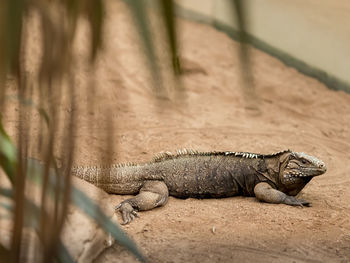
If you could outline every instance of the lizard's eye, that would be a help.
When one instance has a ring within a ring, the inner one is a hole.
[[[307,161],[303,159],[302,160],[302,164],[307,164]]]

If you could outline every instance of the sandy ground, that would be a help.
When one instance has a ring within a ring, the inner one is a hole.
[[[76,98],[78,104],[76,109],[62,108],[62,114],[68,114],[75,109],[78,114],[77,147],[75,164],[88,165],[111,162],[146,161],[159,151],[192,148],[203,151],[222,150],[268,153],[288,149],[306,152],[322,159],[328,166],[327,173],[309,183],[300,195],[314,204],[309,208],[299,208],[261,203],[252,198],[237,197],[224,199],[182,200],[171,198],[166,206],[142,213],[134,222],[123,228],[137,243],[150,262],[350,262],[350,178],[349,174],[350,148],[350,94],[330,90],[316,80],[306,77],[275,59],[255,49],[251,50],[256,91],[259,97],[256,103],[259,112],[247,110],[241,86],[238,45],[224,34],[208,26],[179,20],[180,31],[181,55],[184,61],[185,74],[182,78],[186,90],[184,103],[166,80],[170,99],[163,99],[157,104],[152,93],[149,74],[139,56],[140,50],[124,6],[119,3],[109,3],[105,34],[105,47],[99,58],[92,77],[91,71],[79,60],[76,66]],[[101,254],[97,262],[132,262],[136,261],[126,250],[115,245]],[[18,125],[10,114],[5,114],[4,120],[9,133],[14,135]],[[129,196],[111,196],[106,200],[100,200],[106,205],[114,206]],[[78,52],[84,53],[85,30],[82,29],[77,39]],[[85,84],[95,85],[96,93],[86,95]],[[106,136],[107,128],[113,128],[113,133]],[[36,51],[35,37],[33,37],[33,55]],[[94,106],[91,106],[91,95],[95,96]]]

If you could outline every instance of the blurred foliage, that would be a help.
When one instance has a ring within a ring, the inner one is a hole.
[[[76,205],[102,228],[113,236],[117,242],[127,248],[142,261],[143,257],[135,245],[120,228],[104,215],[100,208],[82,192],[74,187],[71,182],[70,170],[75,151],[76,125],[76,114],[74,110],[64,119],[59,117],[59,106],[65,94],[68,99],[67,108],[74,109],[76,105],[75,96],[75,86],[73,81],[74,69],[74,54],[73,43],[80,20],[86,21],[90,30],[88,61],[93,64],[102,46],[105,5],[104,0],[2,0],[0,4],[0,113],[4,109],[9,78],[16,82],[18,103],[17,118],[18,127],[13,142],[5,131],[2,120],[0,120],[0,165],[11,184],[11,188],[0,187],[1,200],[5,199],[10,202],[0,202],[0,206],[8,212],[13,224],[10,246],[0,245],[0,262],[20,262],[28,253],[23,236],[24,227],[31,227],[39,238],[40,244],[35,244],[37,253],[34,259],[44,262],[60,261],[73,262],[67,248],[68,244],[63,244],[60,237],[70,203]],[[163,85],[160,72],[160,66],[157,58],[148,9],[148,2],[144,0],[124,0],[136,24],[154,82],[156,94],[162,93]],[[178,77],[181,73],[181,63],[178,50],[174,4],[172,0],[156,0],[159,9],[160,20],[165,31],[174,75]],[[42,53],[38,59],[38,79],[33,83],[29,83],[30,71],[25,63],[28,58],[26,47],[28,37],[32,29],[27,22],[34,16],[38,19],[40,26],[40,46]],[[232,0],[241,30],[243,40],[245,31],[244,24],[243,0]],[[34,203],[26,193],[31,182],[35,182],[39,186],[40,203]],[[40,115],[39,134],[30,134],[35,121],[34,116],[28,114],[28,107],[34,108]],[[61,169],[57,169],[55,154],[64,157]],[[29,157],[34,148],[41,163]],[[242,46],[242,58],[248,60],[247,48]],[[63,134],[61,142],[57,142],[57,133]],[[4,215],[0,214],[0,228]],[[64,84],[68,79],[68,89]]]
[[[18,91],[17,95],[19,108],[17,117],[19,125],[16,140],[17,150],[0,122],[0,165],[11,183],[12,189],[0,188],[0,196],[6,197],[9,201],[1,204],[8,212],[13,222],[13,228],[10,246],[0,245],[0,262],[19,262],[26,258],[28,244],[24,243],[23,234],[23,227],[30,227],[36,232],[41,244],[36,245],[39,249],[34,261],[52,262],[53,257],[62,262],[73,262],[66,247],[60,240],[60,236],[67,214],[68,205],[71,201],[97,223],[100,227],[113,236],[119,243],[127,248],[142,261],[143,257],[131,239],[101,211],[98,205],[93,203],[85,194],[71,185],[71,180],[69,172],[74,152],[74,126],[75,118],[74,111],[63,123],[59,123],[57,103],[52,103],[61,99],[63,91],[62,80],[73,72],[71,67],[74,57],[72,45],[78,24],[78,20],[82,18],[87,21],[90,29],[90,60],[93,64],[102,45],[102,35],[104,15],[104,2],[100,0],[66,0],[62,1],[26,0],[9,0],[0,2],[0,106],[2,110],[5,103],[7,82],[8,78],[14,79],[17,83]],[[39,68],[39,81],[34,86],[36,90],[29,86],[26,74],[25,61],[27,57],[25,48],[26,40],[31,29],[26,23],[33,15],[38,16],[41,28],[41,41],[42,53]],[[35,136],[30,134],[30,128],[34,120],[26,113],[28,107],[36,109],[45,125],[41,125],[39,135]],[[33,178],[41,178],[35,181],[40,185],[40,204],[33,203],[25,193],[27,186]],[[55,140],[55,132],[61,127],[69,127],[63,131],[66,144],[57,151]],[[54,171],[51,167],[56,167],[54,152],[67,157],[63,164],[65,173]],[[28,157],[29,149],[37,148],[43,164]],[[74,89],[69,89],[70,107],[74,107]],[[39,98],[38,103],[34,103],[33,93],[38,93]]]
[[[238,39],[240,42],[240,51],[239,53],[241,65],[240,70],[241,68],[241,74],[243,81],[243,87],[242,91],[245,99],[246,104],[246,108],[251,109],[258,111],[257,103],[257,99],[255,90],[254,81],[251,64],[249,52],[248,40],[247,29],[248,25],[247,21],[247,6],[244,2],[244,0],[230,0],[231,2],[233,12],[238,28]]]
[[[176,31],[176,22],[174,14],[175,14],[175,10],[174,4],[172,0],[158,0],[160,4],[161,8],[161,15],[163,19],[167,34],[169,44],[173,70],[176,75],[179,75],[181,72],[180,62],[178,54]]]

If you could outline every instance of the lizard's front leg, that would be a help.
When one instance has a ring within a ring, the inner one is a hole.
[[[311,206],[311,203],[307,201],[302,199],[298,199],[293,196],[286,195],[286,194],[282,192],[271,187],[268,183],[262,182],[256,185],[254,189],[255,196],[256,196],[258,200],[270,203],[277,203],[275,204],[281,203],[294,206]]]
[[[167,203],[169,194],[168,189],[164,182],[160,181],[146,181],[140,190],[139,194],[133,198],[127,199],[122,202],[117,206],[116,205],[116,210],[119,210],[121,212],[123,220],[123,224],[127,224],[131,222],[137,215],[136,211],[143,211],[152,209],[156,207],[161,206]]]

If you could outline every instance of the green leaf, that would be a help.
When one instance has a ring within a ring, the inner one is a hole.
[[[91,218],[94,219],[97,224],[108,233],[110,233],[116,239],[118,243],[124,246],[140,259],[143,262],[147,262],[133,241],[128,237],[124,231],[123,231],[106,216],[101,210],[98,205],[94,204],[83,192],[72,186],[72,199],[73,203],[77,206]]]
[[[10,259],[11,253],[10,255],[10,250],[5,247],[1,244],[0,245],[0,261],[3,262],[8,262],[8,260]]]
[[[27,199],[25,199],[26,215],[25,225],[31,227],[33,227],[38,234],[39,229],[39,225],[38,223],[39,221],[40,211],[39,207],[32,202]],[[71,263],[75,262],[64,245],[61,240],[59,240],[58,247],[58,251],[57,255],[59,262],[64,262]],[[9,197],[13,194],[10,189],[5,189],[1,188],[0,190],[0,194],[6,193],[5,194],[5,196]],[[11,205],[6,205],[2,204],[3,207],[12,212],[13,210],[13,206]]]
[[[11,199],[13,198],[13,191],[11,189],[5,188],[0,187],[0,195],[4,195],[3,196],[8,198]]]
[[[243,94],[247,103],[246,107],[254,110],[258,110],[257,106],[258,104],[256,100],[257,99],[257,95],[255,91],[254,84],[254,78],[251,65],[249,50],[248,44],[247,29],[247,23],[246,19],[247,15],[246,11],[246,2],[243,0],[231,0],[231,4],[233,8],[236,15],[236,19],[238,27],[238,37],[240,41],[240,48],[239,52],[241,65],[241,73],[243,81]]]
[[[20,53],[20,49],[22,28],[22,21],[23,13],[26,7],[24,0],[13,0],[11,1],[6,1],[1,3],[1,8],[4,8],[5,12],[4,11],[5,16],[4,22],[5,34],[6,37],[2,39],[5,40],[5,56],[5,62],[7,65],[7,70],[13,72],[18,70],[18,66]]]
[[[25,205],[24,203],[25,211],[25,225],[31,227],[35,229],[36,233],[39,233],[39,227],[40,209],[36,204],[31,201],[27,199],[24,199]],[[61,240],[59,240],[58,247],[58,254],[57,252],[58,261],[63,263],[71,263],[75,262],[64,245]],[[14,192],[10,189],[0,187],[0,195],[2,195],[9,198],[12,198]],[[11,212],[13,212],[13,205],[11,204],[1,204],[4,208]]]
[[[239,37],[241,42],[246,42],[246,35],[247,31],[246,28],[247,26],[245,8],[245,3],[241,0],[231,0],[234,8],[234,11],[236,15],[236,20],[238,25],[239,33],[240,36]]]
[[[92,45],[91,56],[92,60],[94,60],[99,49],[101,45],[102,39],[102,29],[104,14],[104,5],[103,1],[99,0],[90,0],[89,3],[88,14],[90,19],[88,21],[90,26],[92,41]]]
[[[177,44],[176,28],[175,19],[174,4],[172,0],[158,0],[162,10],[161,14],[165,25],[166,27],[166,32],[168,37],[171,56],[172,56],[172,64],[175,75],[177,75],[181,73],[180,63],[178,55]]]
[[[58,247],[58,261],[64,263],[72,263],[76,262],[74,260],[69,253],[67,249],[64,245],[61,240],[59,240]]]
[[[129,250],[142,261],[147,262],[139,250],[134,242],[128,237],[124,231],[123,231],[104,214],[97,204],[96,204],[80,190],[73,186],[72,185],[71,192],[71,199],[74,204],[92,219],[107,233],[111,233],[117,242],[125,247]],[[34,159],[28,159],[28,163],[27,167],[28,171],[28,178],[36,182],[41,184],[41,176],[43,168],[39,161]],[[54,188],[59,187],[56,182],[56,172],[54,169],[50,169],[49,174],[50,183]]]
[[[17,151],[10,138],[5,131],[2,124],[1,117],[0,118],[0,165],[3,169],[11,182],[12,183],[14,182],[15,172],[17,165]]]
[[[153,79],[155,83],[156,91],[160,92],[163,87],[162,84],[159,67],[158,66],[157,59],[152,39],[152,34],[149,23],[149,18],[147,14],[147,8],[145,4],[144,0],[123,0],[128,6],[131,12],[134,19],[143,43],[145,49],[145,53],[148,59],[147,60],[150,66]]]
[[[104,214],[97,204],[96,204],[81,191],[73,186],[71,194],[72,202],[91,218],[106,232],[111,234],[115,239],[118,243],[122,245],[128,249],[143,262],[147,262],[133,241],[128,237],[124,231],[123,231]],[[28,178],[36,183],[41,184],[42,180],[43,167],[41,163],[37,160],[32,158],[28,160],[27,168]],[[31,216],[27,217],[27,220],[30,220],[30,225],[36,228],[38,223],[36,215],[39,211],[36,205],[26,200],[26,205],[30,208],[29,211],[34,211],[35,217]],[[58,187],[56,183],[56,176],[54,169],[50,169],[49,174],[50,180],[50,184],[54,186],[54,187]],[[5,189],[0,187],[0,194],[9,198],[12,198],[13,193],[11,189]],[[61,250],[64,246],[62,245]]]
[[[46,110],[38,106],[32,99],[24,98],[20,95],[18,94],[16,95],[9,95],[4,98],[14,100],[18,100],[20,104],[30,108],[32,108],[38,111],[38,112],[45,121],[45,122],[48,128],[50,124],[50,119],[48,114]]]

